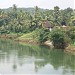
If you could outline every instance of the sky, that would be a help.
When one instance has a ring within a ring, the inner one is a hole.
[[[48,9],[53,9],[55,5],[56,6],[59,6],[61,8],[59,9],[64,9],[69,7],[74,8],[75,8],[74,4],[75,2],[75,0],[0,0],[0,8],[7,8],[12,7],[13,4],[16,4],[18,8],[19,7],[24,7],[25,8],[29,7],[33,7],[37,6],[41,8]]]

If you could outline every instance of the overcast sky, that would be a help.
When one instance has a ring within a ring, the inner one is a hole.
[[[19,7],[26,7],[24,8],[29,7],[33,7],[37,5],[38,7],[48,9],[53,9],[54,6],[58,6],[62,9],[69,7],[74,8],[74,2],[75,0],[0,0],[0,8],[7,8],[12,7],[13,4],[16,4],[18,8]]]

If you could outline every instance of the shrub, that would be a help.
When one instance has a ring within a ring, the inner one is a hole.
[[[63,49],[68,45],[69,41],[69,39],[65,33],[60,29],[55,29],[57,30],[53,30],[51,33],[51,39],[55,48],[59,48]]]
[[[75,41],[75,27],[70,27],[72,28],[68,31],[67,32],[68,37],[71,38],[72,42]]]
[[[48,40],[49,36],[48,38],[50,31],[48,29],[44,29],[42,28],[40,32],[40,34],[38,39],[40,42],[41,43],[42,43]]]

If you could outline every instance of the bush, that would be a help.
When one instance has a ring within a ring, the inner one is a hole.
[[[68,32],[67,30],[67,34],[70,39],[71,37],[72,42],[75,41],[75,27],[72,27]]]
[[[49,36],[48,38],[50,31],[48,29],[44,29],[42,28],[40,32],[40,34],[38,39],[40,42],[41,43],[42,43],[48,40]]]
[[[68,45],[69,39],[65,33],[61,30],[59,29],[55,29],[57,30],[53,30],[51,33],[51,39],[55,48],[58,48],[63,49]]]

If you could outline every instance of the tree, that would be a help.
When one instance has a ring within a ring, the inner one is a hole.
[[[55,6],[54,9],[54,15],[53,13],[54,17],[54,21],[56,25],[57,25],[61,24],[59,22],[60,13],[59,9],[61,9],[57,6]]]
[[[36,5],[35,9],[34,20],[34,21],[36,25],[36,27],[39,27],[39,24],[38,26],[40,19],[41,21],[41,15],[38,7]]]
[[[68,25],[70,25],[71,21],[71,19],[73,16],[73,9],[70,8],[66,8],[68,9],[63,9],[65,10],[61,11],[61,20],[62,18],[61,22],[64,21],[66,21],[64,22]]]
[[[69,43],[69,39],[66,33],[63,32],[62,29],[54,29],[51,33],[51,39],[53,44],[55,48],[61,49],[65,49],[68,45]]]
[[[70,39],[71,37],[72,42],[74,42],[75,40],[75,27],[74,26],[69,28],[71,29],[67,31],[67,34]]]
[[[42,28],[40,32],[38,40],[41,42],[39,43],[43,43],[49,39],[49,35],[50,31],[48,29],[44,29]]]
[[[14,12],[17,11],[17,7],[14,3],[12,8]]]

